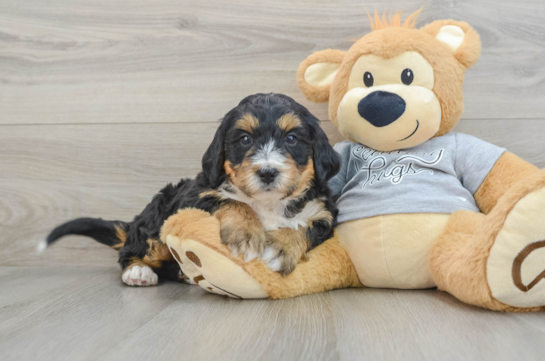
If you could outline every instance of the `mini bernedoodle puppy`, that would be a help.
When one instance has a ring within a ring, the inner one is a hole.
[[[226,114],[202,160],[202,172],[194,179],[183,179],[176,185],[168,184],[132,222],[112,221],[90,218],[80,218],[56,227],[41,245],[43,249],[61,237],[70,234],[85,235],[118,250],[123,282],[132,286],[148,286],[157,284],[158,277],[179,280],[184,278],[166,246],[160,240],[160,230],[165,220],[180,209],[191,207],[204,210],[216,216],[220,222],[222,242],[228,246],[235,256],[241,254],[247,262],[259,257],[271,269],[285,275],[293,271],[298,261],[305,258],[306,252],[330,238],[336,223],[337,211],[326,182],[339,171],[340,161],[315,117],[304,107],[285,95],[277,94],[255,94],[242,100],[239,105]]]

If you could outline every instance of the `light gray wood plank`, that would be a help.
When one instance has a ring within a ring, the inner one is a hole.
[[[216,129],[216,124],[181,124],[103,125],[19,126],[0,126],[0,221],[2,228],[0,235],[0,244],[5,247],[0,264],[5,265],[38,264],[61,265],[116,264],[116,253],[109,248],[82,237],[73,237],[60,241],[41,256],[36,255],[35,246],[55,225],[80,216],[101,217],[105,219],[119,219],[129,221],[140,212],[156,193],[168,183],[178,181],[184,177],[194,177],[200,170],[200,160]]]
[[[481,120],[467,119],[462,119],[453,131],[472,135],[491,143],[505,148],[540,168],[545,168],[545,142],[541,139],[545,132],[545,119],[527,119],[523,120],[509,119],[485,119]]]
[[[478,359],[497,360],[537,360],[542,358],[545,348],[541,342],[545,334],[536,330],[522,322],[513,314],[492,312],[463,304],[447,294],[436,290],[393,290],[366,289],[362,290],[345,290],[331,293],[333,318],[337,333],[342,333],[341,359],[349,360],[356,355],[360,355],[361,359],[393,360],[398,359],[423,360],[474,360]],[[528,315],[536,324],[545,325],[545,313]]]
[[[61,268],[42,270],[38,269],[30,270],[13,267],[9,275],[22,284],[15,300],[6,301],[1,297],[3,313],[8,315],[8,322],[3,316],[0,325],[0,342],[3,346],[0,352],[0,358],[4,360],[83,360],[96,359],[97,352],[103,352],[115,347],[129,334],[141,327],[168,305],[179,298],[180,293],[189,290],[176,284],[171,287],[153,287],[142,289],[126,287],[122,285],[117,269],[107,268]],[[33,285],[45,281],[49,281],[40,287],[40,292],[36,292]],[[14,285],[6,284],[8,289]]]
[[[35,359],[46,360],[178,360],[182,359],[205,360],[348,360],[361,359],[384,360],[402,359],[419,360],[542,360],[545,356],[545,313],[521,315],[492,312],[463,304],[445,293],[433,290],[418,291],[364,289],[348,289],[278,301],[260,300],[236,300],[206,293],[198,287],[168,282],[152,288],[130,288],[121,284],[116,269],[103,267],[57,268],[42,269],[17,267],[0,267],[0,287],[9,293],[1,293],[0,301],[0,358],[4,360]]]
[[[473,119],[518,118],[541,118],[544,110],[545,83],[543,77],[545,27],[542,20],[545,15],[545,2],[537,0],[511,2],[487,0],[444,1],[377,1],[345,0],[339,1],[281,0],[273,2],[262,0],[211,1],[169,0],[133,0],[129,5],[122,1],[100,0],[92,3],[68,0],[45,1],[33,0],[23,2],[1,0],[0,8],[0,124],[71,123],[214,122],[246,96],[258,92],[280,92],[291,96],[304,104],[321,119],[328,119],[325,104],[317,105],[304,100],[295,83],[295,74],[298,64],[313,51],[330,48],[348,49],[352,40],[370,31],[367,12],[403,9],[408,13],[424,6],[419,25],[443,18],[465,20],[474,25],[483,38],[483,55],[479,63],[468,72],[465,87],[466,117]]]
[[[138,214],[157,192],[169,182],[175,182],[184,177],[194,177],[200,170],[200,159],[212,138],[217,125],[213,123],[162,123],[158,124],[68,125],[38,125],[0,126],[0,223],[2,227],[0,242],[3,256],[0,260],[0,265],[54,266],[65,265],[114,265],[117,258],[116,252],[85,237],[69,237],[52,246],[45,254],[37,255],[35,251],[36,244],[56,225],[73,218],[86,216],[129,221]],[[519,121],[509,120],[474,120],[464,119],[456,129],[476,136],[506,148],[540,167],[545,167],[545,143],[541,138],[545,130],[545,121],[540,119]],[[332,143],[343,140],[331,122],[322,122]]]

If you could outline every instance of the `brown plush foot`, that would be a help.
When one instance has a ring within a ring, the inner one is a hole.
[[[439,289],[447,291],[464,302],[489,309],[501,311],[528,312],[545,310],[545,223],[545,172],[541,171],[510,188],[499,200],[491,212],[487,215],[465,211],[460,211],[453,214],[444,232],[438,239],[431,251],[430,266],[434,280]]]
[[[234,261],[231,257],[231,253],[226,246],[221,244],[219,239],[220,229],[220,223],[217,218],[204,211],[195,209],[185,209],[170,217],[164,224],[161,231],[161,241],[167,245],[172,255],[179,265],[188,283],[197,285],[209,292],[236,298],[265,298],[269,297],[265,288],[242,268],[245,264],[239,256]],[[248,265],[259,261],[255,260]]]
[[[487,280],[493,297],[501,302],[512,306],[525,308],[545,306],[545,187],[529,193],[517,203],[506,217],[491,248],[487,263]]]
[[[167,238],[167,243],[172,253],[176,255],[175,257],[188,280],[187,283],[196,284],[209,292],[234,298],[267,298],[268,295],[264,288],[243,269],[230,259],[213,249],[191,239],[181,239],[177,237],[169,235]]]

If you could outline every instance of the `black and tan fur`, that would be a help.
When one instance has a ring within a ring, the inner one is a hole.
[[[160,240],[160,231],[164,221],[180,209],[191,207],[204,210],[216,216],[220,221],[222,242],[228,245],[234,253],[244,254],[247,261],[260,256],[272,268],[284,274],[290,273],[306,252],[329,238],[336,223],[336,209],[326,182],[338,172],[340,163],[337,155],[329,144],[326,135],[319,126],[319,121],[302,106],[289,97],[278,94],[256,94],[246,98],[224,117],[202,161],[203,171],[194,179],[183,179],[177,185],[170,184],[160,191],[132,222],[111,221],[89,218],[80,218],[57,227],[46,239],[48,245],[65,235],[75,234],[88,236],[119,251],[119,262],[124,272],[135,266],[149,266],[159,277],[180,280],[179,268],[166,246]]]

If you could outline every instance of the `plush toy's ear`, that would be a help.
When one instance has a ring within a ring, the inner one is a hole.
[[[437,40],[446,45],[451,49],[455,58],[466,68],[468,68],[474,65],[480,57],[481,49],[481,44],[479,35],[470,25],[464,22],[449,20],[439,20],[423,27],[422,30],[435,37]]]
[[[319,103],[328,101],[329,97],[331,83],[332,83],[344,57],[346,52],[338,50],[329,49],[316,52],[306,58],[299,66],[297,74],[297,82],[300,89],[308,100]]]

